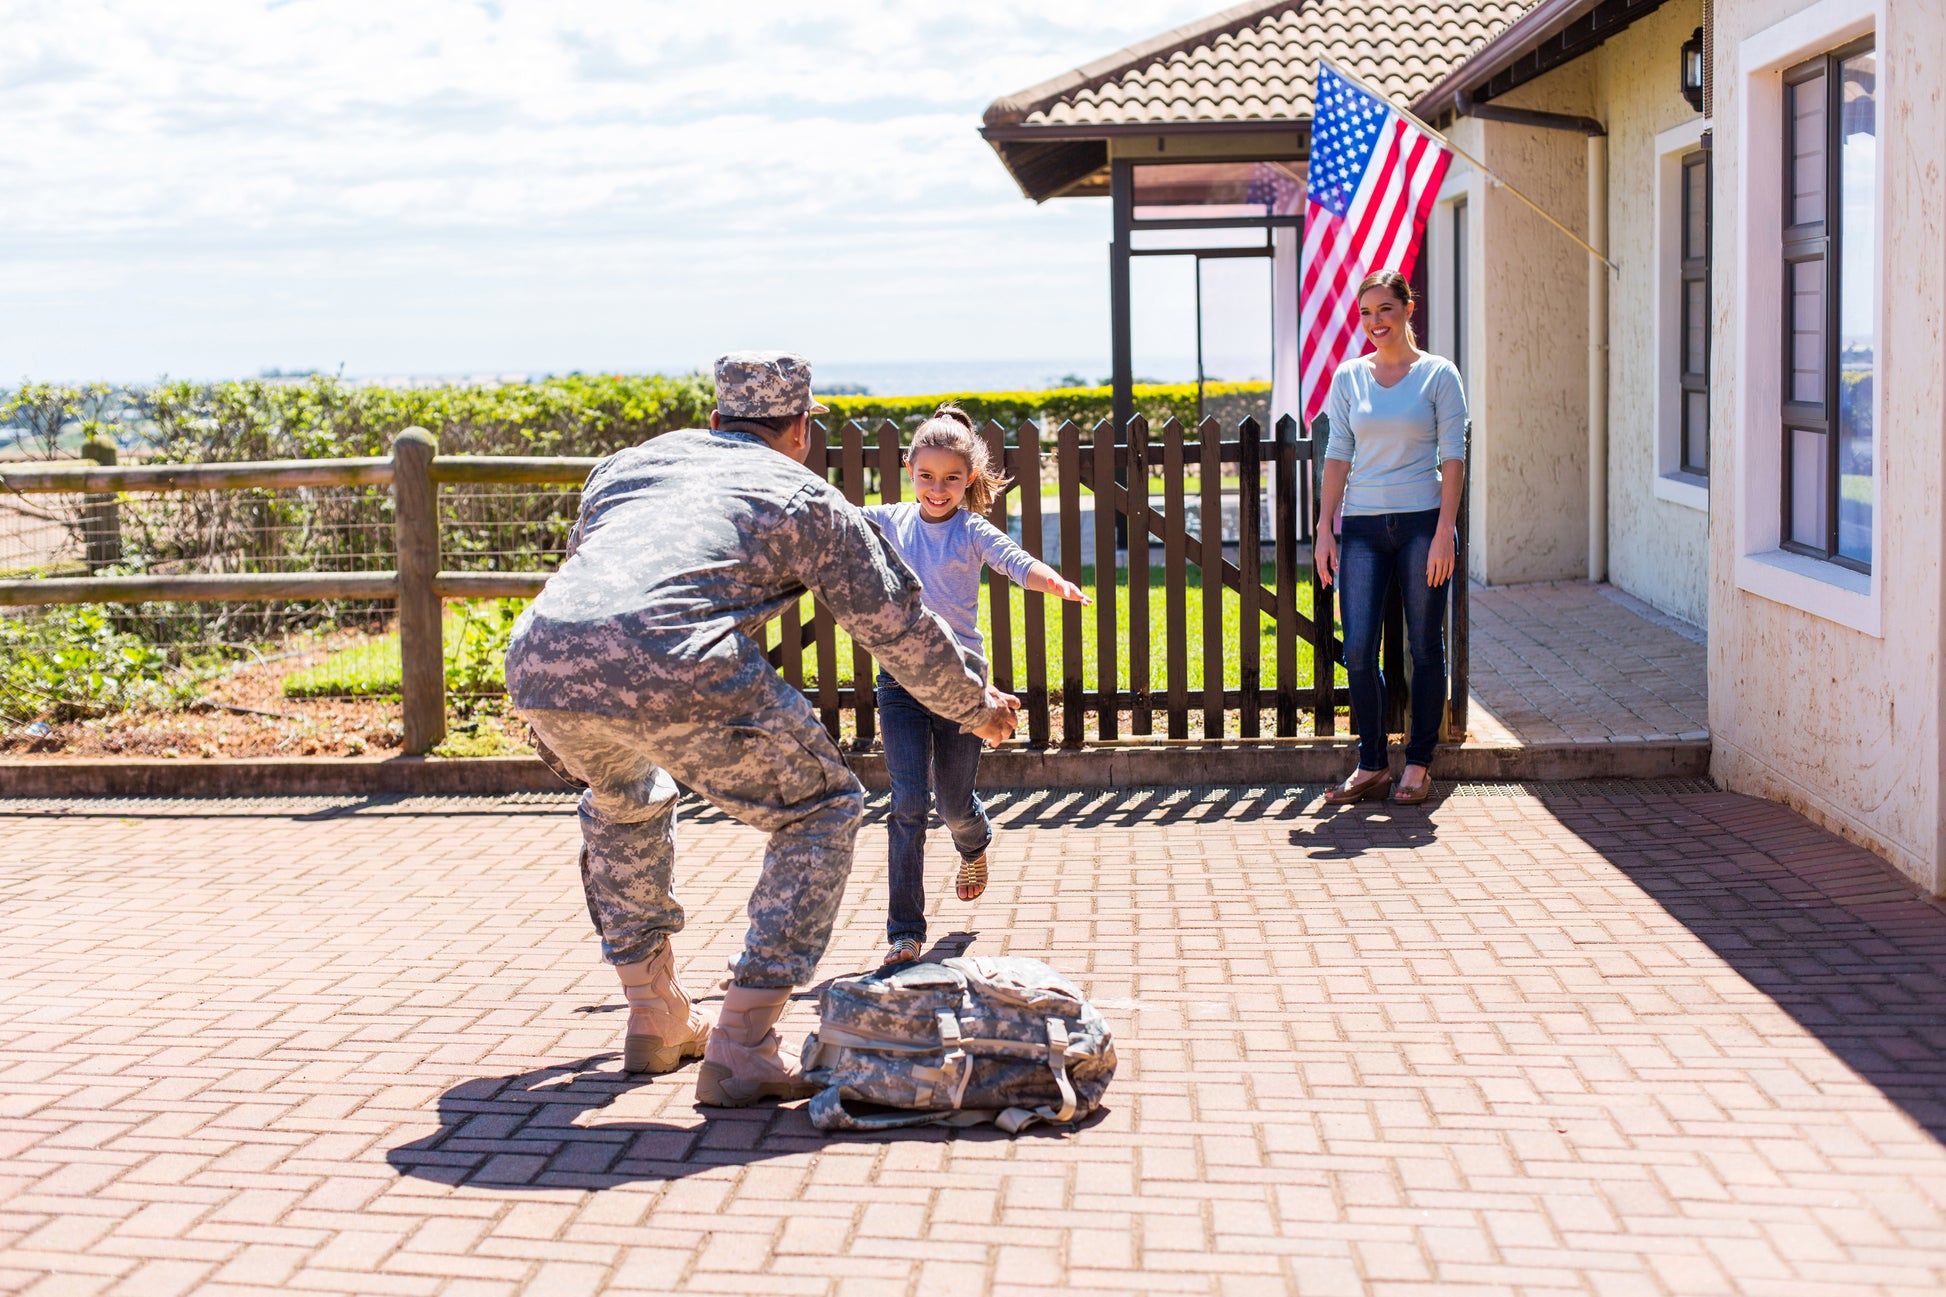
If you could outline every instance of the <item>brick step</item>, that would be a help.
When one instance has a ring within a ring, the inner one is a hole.
[[[475,795],[559,791],[561,784],[535,757],[468,758],[68,759],[19,759],[0,762],[0,797],[315,795]],[[985,754],[979,775],[982,788],[1057,788],[1330,783],[1346,774],[1353,749],[1349,738],[1216,743],[1122,743],[1073,750],[1009,748]],[[1707,775],[1711,747],[1707,739],[1649,739],[1523,744],[1441,745],[1434,770],[1441,780],[1558,780],[1699,778]],[[864,785],[876,791],[887,787],[882,755],[873,751],[848,757]]]

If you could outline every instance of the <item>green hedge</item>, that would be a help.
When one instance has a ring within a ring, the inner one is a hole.
[[[683,376],[570,377],[518,384],[413,388],[356,387],[326,376],[296,384],[254,380],[203,385],[177,381],[129,394],[155,445],[155,457],[167,461],[219,461],[383,455],[398,429],[420,425],[435,434],[444,453],[519,455],[601,455],[676,428],[705,425],[714,400],[710,381],[699,375]],[[1055,427],[1069,419],[1088,427],[1112,415],[1109,387],[1022,391],[826,397],[828,428],[854,419],[869,427],[889,418],[909,430],[945,400],[955,400],[978,421],[996,420],[1010,429],[1029,419]],[[1229,427],[1246,416],[1265,418],[1270,385],[1263,383],[1213,383],[1205,387],[1204,412]],[[1192,426],[1198,415],[1194,384],[1136,385],[1135,410],[1157,426],[1173,416]]]
[[[253,380],[203,384],[180,381],[114,391],[29,383],[0,401],[0,422],[34,430],[27,449],[49,455],[84,433],[138,432],[149,445],[144,456],[166,462],[205,462],[384,455],[398,429],[420,425],[435,434],[443,452],[498,455],[601,455],[673,429],[706,424],[713,401],[712,385],[705,376],[573,376],[528,383],[400,388],[354,386],[327,376],[296,382]],[[855,419],[869,428],[888,418],[908,431],[945,400],[955,400],[979,421],[995,420],[1011,429],[1030,419],[1054,428],[1067,419],[1089,427],[1112,414],[1109,387],[1080,387],[1035,391],[955,392],[902,396],[830,396],[827,428]],[[1264,383],[1212,383],[1206,386],[1203,412],[1229,428],[1246,416],[1265,419],[1270,387]],[[1134,387],[1135,410],[1158,426],[1173,416],[1192,426],[1199,414],[1194,384],[1142,385]]]
[[[854,419],[869,427],[889,418],[908,430],[933,412],[942,401],[955,401],[979,423],[995,421],[1010,429],[1029,419],[1054,427],[1069,419],[1087,428],[1112,416],[1112,389],[1105,386],[1026,391],[980,392],[887,397],[865,396],[832,396],[819,398],[832,409],[826,421],[833,425]],[[1132,390],[1136,412],[1158,426],[1173,416],[1192,427],[1197,419],[1197,390],[1194,384],[1140,384]],[[1247,416],[1264,419],[1268,403],[1269,383],[1206,383],[1203,411],[1227,425]]]
[[[572,377],[505,385],[459,385],[419,388],[356,387],[326,376],[295,384],[254,380],[213,384],[167,383],[132,395],[160,459],[171,461],[220,461],[384,455],[398,430],[417,425],[434,433],[444,453],[516,455],[599,455],[671,430],[705,423],[713,403],[710,381],[693,376]]]

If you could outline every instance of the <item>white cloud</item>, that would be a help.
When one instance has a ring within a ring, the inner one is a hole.
[[[1075,0],[1057,7],[1006,0],[962,9],[861,0],[820,3],[463,3],[458,0],[168,0],[52,0],[11,6],[0,74],[11,138],[0,171],[0,370],[52,376],[239,373],[270,364],[346,364],[352,371],[629,367],[691,363],[761,323],[832,356],[917,360],[956,350],[973,357],[1105,354],[1105,203],[1028,204],[975,131],[987,101],[1205,13],[1211,0]]]

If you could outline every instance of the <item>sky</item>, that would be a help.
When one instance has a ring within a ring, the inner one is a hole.
[[[738,346],[792,347],[834,372],[921,373],[941,365],[1106,372],[1108,202],[1025,200],[976,129],[988,102],[1222,7],[1218,0],[992,0],[974,7],[850,0],[715,3],[410,0],[8,0],[0,88],[8,129],[0,170],[0,385],[20,378],[138,380],[250,376],[271,367],[370,375],[686,371]],[[1136,370],[1181,379],[1194,351],[1189,264],[1170,257],[1138,265]],[[1249,278],[1205,285],[1211,372],[1267,369],[1262,285]]]

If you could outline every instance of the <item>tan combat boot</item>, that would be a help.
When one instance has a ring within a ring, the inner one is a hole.
[[[710,1033],[696,1085],[696,1102],[707,1106],[744,1107],[764,1099],[793,1099],[809,1097],[818,1088],[802,1080],[798,1065],[780,1055],[781,1038],[773,1028],[789,1003],[791,988],[751,988],[733,984],[727,988],[716,1028]]]
[[[666,940],[657,954],[646,960],[615,966],[630,1008],[624,1044],[623,1070],[632,1073],[660,1074],[679,1068],[685,1059],[701,1057],[710,1027],[708,1019],[696,1008],[676,977],[671,943]]]

